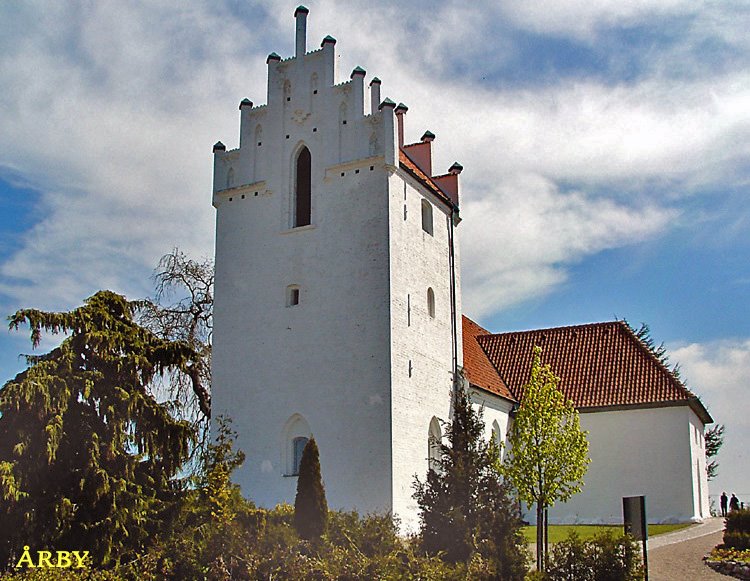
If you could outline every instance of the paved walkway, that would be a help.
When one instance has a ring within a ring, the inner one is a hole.
[[[648,542],[648,548],[651,550],[697,538],[718,532],[723,531],[724,525],[724,519],[720,517],[705,519],[704,522],[669,533],[663,534],[650,538]]]
[[[711,518],[700,524],[674,532],[654,537],[648,541],[649,571],[649,581],[727,581],[731,578],[715,572],[705,565],[702,559],[713,547],[722,542],[722,534],[724,523],[723,518]]]

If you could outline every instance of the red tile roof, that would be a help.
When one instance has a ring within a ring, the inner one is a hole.
[[[560,380],[560,389],[582,410],[596,408],[688,404],[706,424],[713,421],[701,402],[650,351],[623,321],[497,334],[486,333],[473,337],[516,399],[520,401],[523,387],[530,377],[533,347],[538,344],[542,349],[542,363],[548,363]],[[473,370],[466,375],[477,375]]]
[[[508,399],[515,400],[507,387],[477,341],[477,337],[490,334],[486,330],[465,316],[462,316],[463,349],[464,371],[468,380],[471,384]]]
[[[403,149],[399,149],[399,166],[409,173],[450,208],[454,205],[449,195],[444,192],[432,179],[431,177],[426,175],[409,156],[405,153]]]

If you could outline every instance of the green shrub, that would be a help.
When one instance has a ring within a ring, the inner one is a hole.
[[[747,509],[743,510],[731,511],[726,518],[726,525],[725,530],[731,532],[736,532],[750,534],[750,510]]]
[[[750,549],[750,510],[740,510],[730,512],[726,518],[725,529],[723,539],[724,545],[728,548],[741,549],[739,550]]]
[[[750,534],[742,532],[734,532],[725,530],[723,537],[724,547],[742,550],[750,549]]]
[[[357,512],[331,512],[329,516],[327,538],[332,544],[344,547],[353,547],[367,557],[383,556],[396,551],[403,549],[404,545],[398,534],[398,522],[390,514],[382,515],[373,514],[361,518]]]
[[[643,579],[639,546],[629,537],[621,535],[615,536],[609,530],[586,541],[581,540],[574,532],[565,540],[553,546],[547,571],[549,581],[634,581]]]
[[[547,569],[549,579],[585,581],[592,579],[593,572],[590,557],[592,550],[588,542],[581,539],[577,533],[571,532],[567,539],[553,545]]]

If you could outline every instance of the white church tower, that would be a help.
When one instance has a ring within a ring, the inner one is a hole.
[[[346,82],[337,83],[335,38],[325,37],[319,50],[306,52],[306,7],[296,8],[296,52],[292,58],[268,55],[267,105],[255,105],[245,98],[240,105],[240,144],[230,151],[220,142],[215,145],[213,204],[216,209],[216,279],[213,364],[213,415],[229,415],[248,460],[235,475],[245,495],[264,507],[295,500],[298,461],[306,439],[313,435],[319,445],[321,468],[330,507],[395,513],[411,528],[417,519],[412,485],[415,474],[424,479],[428,465],[430,433],[440,435],[439,420],[448,420],[454,372],[462,363],[460,284],[458,278],[458,163],[445,174],[432,176],[431,148],[434,135],[427,131],[419,143],[403,145],[405,107],[380,97],[380,79],[370,81],[368,99],[364,71],[357,66]]]

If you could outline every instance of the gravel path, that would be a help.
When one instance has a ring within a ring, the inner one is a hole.
[[[715,572],[705,565],[702,560],[703,556],[722,541],[723,519],[709,519],[706,523],[670,534],[654,537],[649,543],[649,581],[696,581],[705,580],[728,581],[732,578]]]

